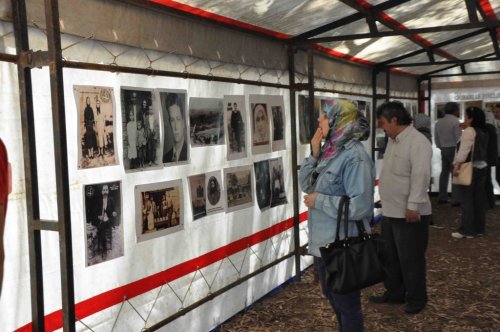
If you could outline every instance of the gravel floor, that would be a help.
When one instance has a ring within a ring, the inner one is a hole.
[[[488,211],[487,218],[486,235],[480,238],[456,240],[450,237],[451,232],[456,230],[460,213],[460,208],[434,204],[433,219],[441,228],[430,228],[427,270],[429,302],[425,310],[419,314],[410,316],[403,313],[403,305],[373,304],[367,301],[368,296],[382,292],[383,288],[380,284],[362,291],[362,301],[366,331],[500,331],[500,206]],[[312,268],[305,270],[302,282],[291,282],[279,292],[266,297],[254,305],[251,309],[239,314],[217,328],[219,332],[256,331],[336,331],[338,327],[331,308],[322,296]]]

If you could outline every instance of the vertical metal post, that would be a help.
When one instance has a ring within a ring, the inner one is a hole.
[[[390,82],[390,70],[391,69],[387,68],[386,73],[386,83],[385,81],[386,89],[386,96],[385,101],[388,102],[390,101],[390,87],[391,89]]]
[[[60,257],[62,301],[63,319],[63,325],[64,331],[75,331],[74,290],[73,270],[72,247],[70,201],[68,169],[64,98],[63,73],[60,28],[58,5],[58,0],[45,0],[45,11],[49,58],[49,64],[51,91],[51,97],[53,116],[53,127],[55,158],[56,181],[59,229]]]
[[[416,89],[417,87],[417,112],[419,113],[423,113],[422,106],[423,100],[421,90],[422,79],[419,77],[417,80]]]
[[[28,238],[30,273],[31,308],[32,314],[32,326],[34,331],[44,331],[44,307],[43,284],[42,251],[40,230],[35,229],[34,224],[34,219],[40,219],[36,152],[35,131],[35,125],[33,107],[31,69],[26,67],[19,62],[17,66],[18,72],[18,79],[20,99],[21,124],[22,128],[25,181]],[[16,52],[20,57],[23,52],[29,51],[29,44],[25,0],[12,0],[12,13],[16,48]]]
[[[308,62],[308,99],[307,112],[311,112],[313,121],[310,121],[309,126],[310,133],[312,138],[315,132],[317,127],[317,123],[314,117],[314,91],[315,93],[314,86],[314,55],[313,51],[311,47],[309,47],[307,54],[308,59],[307,64]]]
[[[431,95],[432,91],[431,82],[431,77],[428,77],[428,109],[428,114],[430,118],[431,112]]]
[[[296,277],[297,281],[301,281],[301,265],[300,238],[299,215],[299,201],[300,193],[298,185],[298,167],[297,144],[297,130],[296,107],[295,69],[295,49],[293,45],[289,45],[288,50],[288,61],[289,83],[290,87],[289,91],[290,105],[291,131],[292,152],[292,167],[293,199],[294,227],[294,241]]]
[[[377,99],[377,80],[378,70],[379,69],[375,68],[372,71],[372,113],[371,111],[372,116],[371,123],[372,123],[371,138],[371,145],[372,149],[371,154],[372,160],[375,161],[376,145],[376,121],[377,115],[376,117]]]

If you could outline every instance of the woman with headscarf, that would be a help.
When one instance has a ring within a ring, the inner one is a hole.
[[[338,320],[340,331],[356,332],[364,330],[359,290],[348,294],[337,294],[327,289],[325,265],[320,254],[319,247],[334,242],[337,225],[337,210],[342,196],[350,197],[349,219],[348,236],[358,236],[358,231],[355,221],[361,221],[368,233],[373,212],[373,199],[375,175],[373,163],[360,141],[369,138],[369,124],[362,114],[353,103],[345,100],[334,100],[325,105],[318,119],[318,127],[311,141],[312,154],[304,160],[300,170],[299,181],[302,189],[306,194],[303,201],[309,209],[308,213],[309,243],[309,253],[313,255],[320,281],[321,289],[333,308]],[[340,228],[340,239],[343,238],[344,231],[341,223]],[[321,148],[321,143],[324,138],[325,143]]]

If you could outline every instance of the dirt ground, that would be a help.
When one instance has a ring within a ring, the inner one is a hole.
[[[488,211],[485,237],[458,240],[451,237],[451,232],[456,230],[461,209],[446,205],[437,205],[433,197],[433,219],[441,228],[430,228],[430,236],[427,257],[427,274],[429,301],[427,307],[418,315],[408,315],[403,312],[403,305],[395,304],[373,304],[368,302],[368,296],[384,292],[381,284],[362,290],[362,302],[366,331],[500,331],[500,208],[498,201],[496,208]],[[304,273],[302,282],[291,282],[278,292],[268,295],[245,312],[240,313],[219,327],[218,332],[261,331],[337,331],[338,327],[333,312],[326,299],[321,296],[318,283],[315,281],[313,268],[309,268]]]

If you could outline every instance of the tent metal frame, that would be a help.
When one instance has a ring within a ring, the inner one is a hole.
[[[363,7],[357,0],[339,0],[354,9],[355,13],[285,40],[277,37],[215,21],[144,0],[128,0],[120,1],[139,7],[231,29],[288,44],[288,60],[289,84],[279,84],[212,76],[145,69],[63,61],[61,46],[61,34],[59,24],[58,0],[45,0],[48,52],[32,52],[29,47],[25,0],[11,0],[16,48],[16,55],[0,54],[0,61],[17,64],[20,98],[23,143],[29,248],[32,319],[33,330],[41,331],[45,330],[41,235],[42,230],[59,232],[63,331],[75,331],[74,275],[73,269],[70,204],[63,82],[63,68],[72,68],[176,77],[281,88],[289,90],[291,119],[293,196],[294,226],[294,251],[220,290],[224,292],[286,259],[294,256],[296,265],[296,278],[300,280],[300,256],[304,251],[299,245],[299,230],[298,171],[297,148],[296,93],[302,90],[308,90],[310,111],[314,110],[314,94],[319,91],[336,93],[341,91],[316,88],[314,84],[314,57],[320,53],[314,49],[315,43],[368,38],[380,38],[390,36],[403,36],[419,46],[418,50],[375,64],[372,68],[372,94],[363,96],[372,98],[372,128],[376,128],[376,107],[379,100],[391,100],[390,86],[391,72],[394,68],[441,65],[452,65],[417,76],[418,106],[420,113],[426,100],[430,113],[432,86],[432,78],[468,75],[499,74],[500,71],[466,72],[466,63],[500,60],[500,50],[497,31],[500,26],[500,20],[490,20],[480,5],[480,0],[464,0],[469,16],[469,23],[446,26],[403,30],[385,17],[383,11],[404,4],[410,0],[390,0],[368,8]],[[31,69],[40,66],[49,66],[52,105],[58,215],[58,221],[40,220],[40,214],[37,169]],[[494,52],[472,59],[458,59],[441,48],[485,33],[489,34]],[[423,33],[464,30],[465,29],[478,29],[460,36],[430,46],[423,43],[414,34]],[[313,37],[361,20],[366,20],[370,33],[319,38]],[[295,83],[295,57],[298,49],[307,50],[308,84]],[[218,292],[209,297],[201,300],[175,315],[166,318],[147,330],[155,330],[215,297]],[[426,52],[429,62],[400,63],[398,62]],[[377,94],[377,76],[385,72],[385,94]],[[439,74],[458,66],[463,70],[460,74]],[[376,157],[375,130],[372,130],[372,158]],[[426,97],[421,90],[423,81],[428,81]],[[378,31],[377,22],[389,28],[389,31]],[[434,61],[434,55],[443,56],[445,61]],[[483,20],[479,21],[478,12]]]

